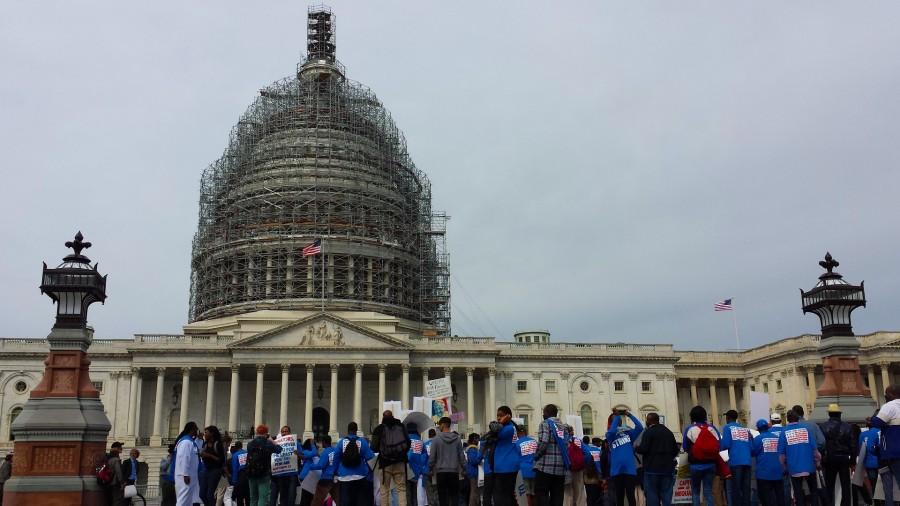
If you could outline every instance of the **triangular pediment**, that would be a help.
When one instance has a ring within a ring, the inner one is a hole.
[[[254,349],[277,348],[340,349],[385,349],[400,348],[407,349],[413,347],[410,343],[373,330],[328,313],[320,313],[238,340],[228,344],[228,348],[247,348]]]

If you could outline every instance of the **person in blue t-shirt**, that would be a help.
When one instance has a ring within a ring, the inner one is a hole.
[[[336,468],[334,459],[336,449],[332,444],[332,438],[328,435],[322,435],[322,450],[317,461],[310,468],[311,471],[320,471],[320,476],[313,499],[312,504],[317,505],[321,505],[329,494],[337,501],[339,497],[338,492],[338,488],[334,481],[334,473]]]
[[[805,427],[799,423],[799,415],[793,411],[788,411],[786,418],[788,423],[781,432],[779,440],[779,453],[782,461],[785,465],[790,476],[797,506],[805,506],[810,503],[814,506],[819,506],[816,470],[821,458],[815,442],[814,435]]]
[[[520,458],[520,472],[523,482],[527,499],[530,504],[534,501],[534,479],[535,475],[534,468],[534,456],[537,449],[537,441],[528,436],[524,426],[517,426],[517,448]]]
[[[752,455],[756,460],[756,473],[757,493],[762,506],[785,506],[785,497],[783,491],[783,485],[784,467],[780,459],[779,446],[780,432],[769,431],[769,422],[764,419],[759,419],[756,424],[759,434],[753,439],[751,451]]]
[[[615,487],[617,506],[623,506],[626,496],[630,506],[636,506],[635,488],[637,476],[637,470],[633,443],[643,431],[643,426],[639,419],[626,410],[614,410],[615,415],[605,437],[609,443],[610,453],[610,478]],[[633,424],[633,428],[622,425],[622,419],[627,416]]]
[[[874,491],[878,480],[880,440],[880,429],[871,426],[871,418],[867,416],[866,421],[868,429],[860,433],[858,445],[859,448],[865,448],[865,458],[863,463],[866,474],[871,484],[870,490]],[[871,497],[868,497],[867,503],[872,504]],[[864,496],[869,493],[864,487]]]
[[[728,450],[728,464],[732,474],[732,478],[726,482],[729,501],[729,506],[750,506],[751,482],[751,439],[750,430],[737,423],[738,413],[734,410],[730,410],[725,413],[726,423],[721,432],[720,450]]]
[[[341,502],[341,506],[352,506],[360,503],[360,499],[366,492],[368,478],[371,470],[367,462],[374,458],[374,454],[366,440],[358,436],[358,426],[356,422],[349,422],[347,435],[338,442],[335,452],[334,463],[336,470],[336,478],[339,483]],[[358,462],[351,462],[344,458],[347,448],[351,444],[357,446]]]

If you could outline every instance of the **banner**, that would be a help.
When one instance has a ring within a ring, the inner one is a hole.
[[[273,454],[271,458],[271,467],[272,475],[280,475],[292,473],[296,473],[298,469],[297,457],[295,453],[297,446],[297,440],[296,435],[280,436],[274,440],[274,444],[281,446],[282,450],[281,454]]]
[[[449,377],[444,377],[431,380],[429,380],[426,384],[425,396],[433,399],[441,399],[451,397],[453,396],[451,381]]]
[[[675,482],[673,492],[672,504],[692,504],[692,496],[690,470],[686,452],[678,455],[678,462]]]

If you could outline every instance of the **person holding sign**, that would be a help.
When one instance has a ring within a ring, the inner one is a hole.
[[[267,506],[271,484],[271,455],[282,453],[282,447],[273,443],[269,436],[269,429],[267,425],[261,424],[255,429],[256,437],[247,444],[247,470],[249,483],[250,501],[250,506]]]
[[[280,437],[276,438],[274,443],[282,448],[282,452],[272,458],[272,480],[274,488],[271,492],[270,504],[276,504],[275,499],[278,499],[280,506],[292,506],[296,503],[297,473],[298,469],[297,460],[298,454],[296,436],[292,434],[290,426],[283,426],[280,430]]]

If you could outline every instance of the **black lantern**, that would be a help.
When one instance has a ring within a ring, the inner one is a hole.
[[[320,383],[319,387],[318,385],[317,394],[318,400],[320,401],[323,399],[324,393],[323,385]]]
[[[859,286],[852,285],[842,279],[842,275],[832,270],[839,266],[839,262],[833,259],[830,253],[826,253],[825,259],[818,264],[828,271],[821,275],[816,286],[807,292],[801,291],[804,314],[809,312],[817,314],[820,319],[823,339],[835,336],[853,336],[851,321],[851,313],[855,309],[866,305],[863,281]]]
[[[89,258],[81,254],[82,250],[91,247],[91,242],[82,242],[83,236],[79,230],[73,241],[66,242],[65,247],[74,249],[74,254],[67,255],[58,267],[50,269],[44,262],[42,281],[40,288],[41,292],[47,294],[57,305],[56,327],[67,328],[86,328],[87,314],[89,305],[95,302],[103,302],[106,297],[106,276],[99,274],[96,263],[92,268]]]

